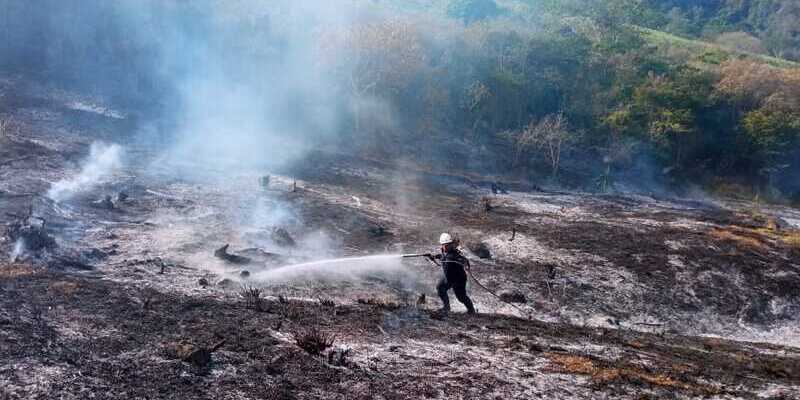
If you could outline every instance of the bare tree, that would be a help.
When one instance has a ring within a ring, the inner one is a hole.
[[[555,114],[551,114],[546,116],[537,122],[532,121],[520,131],[516,138],[515,164],[519,162],[522,156],[533,151],[540,151],[550,166],[553,177],[558,175],[560,167],[562,154],[573,138],[565,118],[562,111]]]

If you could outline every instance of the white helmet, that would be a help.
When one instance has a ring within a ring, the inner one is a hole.
[[[453,239],[451,235],[447,233],[442,233],[440,236],[439,243],[442,245],[453,243],[454,240]]]

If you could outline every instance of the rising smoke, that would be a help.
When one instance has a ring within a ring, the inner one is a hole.
[[[214,165],[217,170],[245,166],[280,166],[299,158],[313,145],[320,145],[319,140],[335,135],[342,124],[342,109],[351,101],[340,98],[338,78],[320,62],[324,34],[346,25],[358,10],[323,1],[298,2],[283,0],[266,3],[248,0],[230,2],[207,0],[188,5],[168,2],[127,3],[128,22],[142,43],[159,43],[153,50],[158,55],[145,75],[156,76],[170,88],[175,101],[165,108],[168,131],[160,133],[168,138],[163,157],[157,162],[191,166],[179,170],[184,176],[198,173],[192,165]],[[151,29],[160,22],[169,26],[160,31]]]
[[[77,88],[79,92],[104,98],[138,117],[141,124],[155,125],[157,133],[148,133],[165,154],[158,162],[209,164],[220,166],[251,164],[279,165],[302,156],[311,144],[320,145],[316,139],[334,136],[343,123],[343,113],[354,101],[337,89],[349,83],[323,63],[326,38],[363,14],[360,1],[344,4],[319,0],[308,1],[204,0],[189,2],[170,0],[125,0],[110,2],[86,0],[49,0],[28,4],[11,0],[0,0],[4,38],[0,46],[0,67],[22,70],[29,74],[39,74],[55,84]],[[187,167],[177,172],[190,174],[198,171]]]
[[[123,166],[122,160],[123,152],[121,146],[114,144],[109,145],[96,142],[90,146],[90,152],[88,157],[84,162],[79,173],[72,177],[66,178],[54,183],[46,195],[54,201],[59,202],[66,200],[73,196],[78,192],[88,190],[100,184],[110,177]]]
[[[244,165],[275,167],[303,159],[310,148],[338,145],[351,152],[370,140],[388,148],[393,145],[380,140],[381,136],[400,127],[400,104],[392,104],[397,85],[416,86],[414,71],[422,65],[423,51],[417,46],[406,52],[400,44],[417,39],[415,31],[425,31],[422,23],[412,26],[395,21],[406,17],[407,12],[373,4],[367,0],[340,2],[321,1],[200,0],[189,2],[173,0],[124,0],[109,2],[94,0],[43,0],[32,5],[10,0],[0,0],[6,19],[4,42],[0,43],[0,67],[23,70],[58,85],[75,88],[80,93],[100,98],[135,119],[140,143],[146,141],[161,154],[154,165],[171,168],[177,176],[192,177],[205,173],[198,165],[224,170]],[[416,110],[402,110],[416,116]]]
[[[14,262],[18,261],[20,257],[24,254],[25,250],[25,244],[23,239],[19,238],[15,243],[11,252],[9,262]]]

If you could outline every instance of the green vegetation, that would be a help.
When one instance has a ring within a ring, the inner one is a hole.
[[[608,190],[618,183],[656,184],[677,187],[696,183],[708,188],[740,185],[758,193],[791,195],[800,191],[800,64],[775,55],[792,53],[793,48],[780,52],[761,42],[769,27],[747,33],[741,21],[734,23],[734,16],[711,18],[712,9],[665,8],[643,0],[565,1],[478,1],[450,0],[445,15],[466,24],[443,32],[401,17],[380,25],[371,25],[371,37],[387,55],[378,54],[372,45],[354,42],[337,43],[342,49],[359,49],[362,62],[365,48],[377,58],[390,59],[393,67],[404,66],[405,72],[387,70],[371,77],[370,90],[399,110],[399,124],[389,128],[356,117],[356,143],[414,140],[410,143],[432,142],[470,159],[468,165],[527,178]],[[371,61],[355,69],[362,72],[379,63]],[[761,27],[778,17],[762,17]],[[388,82],[392,89],[375,90]],[[660,30],[668,28],[681,36]]]

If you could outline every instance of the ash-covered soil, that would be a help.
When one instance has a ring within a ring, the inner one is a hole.
[[[797,245],[800,211],[785,207],[710,200],[698,201],[640,195],[605,195],[530,190],[532,186],[500,181],[507,193],[492,194],[494,179],[442,171],[403,161],[369,160],[320,150],[287,167],[238,167],[232,159],[204,165],[162,156],[166,150],[139,140],[136,118],[87,98],[4,79],[2,102],[13,123],[0,139],[0,236],[0,398],[390,398],[800,398],[800,257]],[[458,234],[473,263],[474,277],[494,292],[523,298],[517,309],[498,300],[473,281],[469,289],[480,315],[469,317],[454,299],[454,313],[444,318],[434,312],[440,305],[434,290],[439,271],[419,259],[380,258],[315,266],[298,275],[281,266],[330,258],[433,251],[442,230]],[[54,183],[85,175],[92,142],[117,143],[124,152],[120,166],[76,186],[71,195],[55,202],[47,193]],[[54,239],[20,250],[13,235]],[[313,338],[332,339],[332,346],[315,354]],[[215,257],[215,250],[226,244],[231,258]]]

